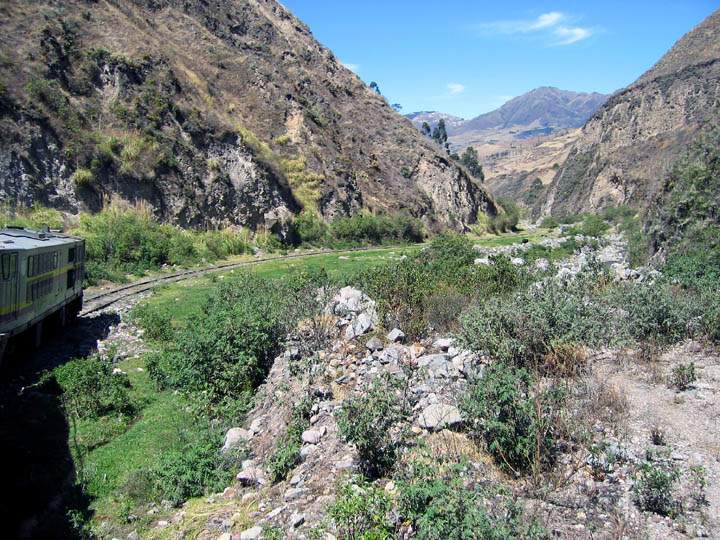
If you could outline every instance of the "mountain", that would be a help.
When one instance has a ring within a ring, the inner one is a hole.
[[[720,10],[715,12],[694,29],[683,37],[649,70],[631,85],[613,95],[587,122],[549,187],[542,209],[544,213],[563,214],[594,210],[618,203],[625,203],[644,209],[653,202],[671,165],[701,133],[718,125],[720,118]]]
[[[308,207],[328,219],[361,211],[403,211],[422,218],[430,227],[449,226],[462,228],[475,221],[478,211],[495,213],[493,199],[437,146],[421,134],[314,39],[309,29],[275,0],[195,0],[11,1],[0,3],[0,199],[4,204],[46,204],[71,212],[97,210],[113,198],[148,202],[161,219],[185,226],[245,225],[253,228],[268,227]]]
[[[428,123],[432,129],[438,124],[441,119],[445,120],[446,125],[449,129],[458,127],[466,121],[459,117],[444,113],[435,111],[423,111],[421,112],[416,112],[405,115],[418,129],[422,128],[423,123]]]
[[[553,87],[540,87],[508,101],[498,109],[478,116],[465,122],[456,129],[452,130],[450,134],[456,136],[487,130],[507,129],[521,127],[528,131],[535,129],[540,130],[544,128],[560,129],[580,127],[606,100],[607,96],[597,93],[584,93],[561,90]],[[550,133],[546,130],[543,134]]]

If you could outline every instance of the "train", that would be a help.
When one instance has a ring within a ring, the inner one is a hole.
[[[39,346],[42,340],[43,328],[51,323],[63,326],[75,319],[82,308],[83,298],[83,283],[85,259],[85,241],[81,238],[60,233],[45,227],[39,231],[18,227],[8,227],[0,230],[0,365],[8,349],[21,335],[30,336],[32,346]]]

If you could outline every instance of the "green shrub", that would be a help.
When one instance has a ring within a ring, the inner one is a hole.
[[[540,226],[543,228],[553,229],[558,227],[559,223],[557,219],[551,216],[546,216],[541,222]]]
[[[203,429],[197,433],[193,433],[191,439],[181,448],[164,452],[150,472],[156,500],[167,500],[178,504],[192,497],[220,491],[232,482],[237,463],[220,454],[222,443],[222,433]]]
[[[113,375],[111,364],[96,356],[81,359],[73,360],[53,370],[52,375],[62,390],[69,413],[79,418],[96,418],[111,413],[129,415],[133,414],[133,407],[129,398],[128,391],[129,383],[127,375],[119,373]]]
[[[299,242],[303,244],[318,245],[322,244],[327,240],[328,226],[320,216],[314,212],[305,210],[298,215],[295,220],[295,229]]]
[[[672,286],[662,282],[650,283],[628,284],[617,287],[612,294],[617,307],[626,310],[626,323],[627,331],[631,337],[639,341],[650,340],[660,343],[676,343],[691,334],[694,326],[699,326],[701,316],[700,307],[693,299],[674,290]]]
[[[88,169],[84,168],[79,168],[75,170],[72,176],[72,179],[75,184],[79,186],[87,186],[91,184],[94,180],[94,175],[92,171]]]
[[[191,320],[185,329],[178,332],[173,348],[167,353],[151,359],[149,368],[158,383],[193,393],[201,393],[212,403],[219,403],[225,397],[249,396],[257,385],[261,383],[279,349],[287,329],[286,310],[287,296],[278,283],[243,274],[237,278],[219,285],[203,307],[202,313]]]
[[[485,441],[488,449],[501,467],[518,474],[530,471],[536,473],[551,461],[556,443],[557,420],[563,401],[563,392],[555,387],[540,391],[532,391],[532,377],[527,370],[500,363],[494,363],[485,370],[483,376],[472,380],[461,402],[461,409],[468,424],[471,436]]]
[[[681,475],[672,464],[667,465],[651,462],[644,462],[634,476],[633,491],[636,503],[640,509],[663,515],[673,516],[679,509],[679,504],[676,498],[675,485]]]
[[[403,215],[387,215],[379,216],[358,214],[351,217],[335,219],[330,225],[330,233],[335,242],[354,245],[371,244],[377,245],[386,242],[421,242],[425,236],[423,226],[419,220]]]
[[[349,540],[389,540],[393,538],[394,528],[389,516],[392,506],[391,501],[383,491],[360,479],[344,483],[340,489],[335,501],[328,509],[328,514],[333,521],[339,533],[340,537]]]
[[[688,390],[697,379],[696,371],[694,361],[686,364],[682,363],[678,365],[673,369],[670,382],[676,388],[681,391]]]
[[[144,331],[144,336],[150,339],[162,341],[170,341],[174,335],[174,330],[172,324],[172,315],[168,312],[157,308],[148,303],[139,303],[132,311],[132,317]]]
[[[438,540],[442,539],[463,540],[487,539],[492,540],[531,539],[543,537],[543,530],[535,523],[524,519],[522,507],[510,499],[499,494],[486,492],[479,488],[467,487],[463,482],[467,473],[465,465],[437,463],[431,460],[417,460],[408,464],[395,479],[398,489],[398,511],[402,520],[413,524],[418,540]],[[489,499],[493,500],[492,506],[484,503]]]
[[[485,302],[462,317],[459,335],[466,346],[478,351],[483,351],[497,359],[523,366],[541,367],[547,354],[552,350],[553,343],[563,342],[593,346],[606,343],[614,334],[612,313],[609,306],[597,298],[592,298],[589,293],[593,281],[598,279],[588,274],[569,282],[547,281],[540,287],[531,287],[508,296]]]
[[[39,229],[46,225],[52,229],[62,229],[64,225],[62,213],[55,209],[36,204],[29,208],[9,205],[5,206],[0,206],[0,220],[3,226],[16,226],[34,229]]]
[[[504,210],[491,219],[489,228],[490,232],[497,234],[504,232],[509,232],[517,230],[517,226],[520,218],[520,208],[516,203],[508,199],[498,199],[498,202],[503,209]]]
[[[345,441],[353,444],[358,450],[361,471],[370,478],[380,477],[392,468],[396,460],[398,449],[403,443],[402,425],[408,418],[407,404],[398,396],[398,382],[388,377],[376,379],[365,393],[346,400],[337,415],[338,431]]]

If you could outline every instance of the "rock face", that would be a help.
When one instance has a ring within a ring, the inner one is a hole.
[[[99,209],[112,197],[149,203],[158,217],[183,225],[196,226],[238,224],[271,229],[304,207],[316,209],[327,219],[354,213],[363,207],[373,211],[403,211],[422,219],[431,227],[446,225],[462,228],[476,220],[477,211],[496,212],[491,197],[438,147],[420,133],[313,38],[309,29],[275,0],[137,0],[119,3],[68,1],[11,2],[0,5],[0,77],[0,200],[28,205],[39,202],[72,212]]]
[[[658,63],[627,88],[613,95],[597,113],[588,121],[550,186],[541,208],[544,213],[563,214],[596,210],[613,204],[624,203],[643,208],[653,201],[671,164],[703,130],[713,127],[720,116],[720,11],[717,11],[678,41]]]

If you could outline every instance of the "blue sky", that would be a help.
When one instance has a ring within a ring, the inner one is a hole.
[[[468,118],[496,108],[508,99],[540,86],[554,86],[568,90],[610,93],[631,83],[658,60],[676,40],[720,6],[720,0],[537,2],[523,1],[415,0],[280,0],[308,25],[317,39],[332,50],[341,61],[352,68],[365,82],[376,81],[391,103],[400,102],[405,113],[421,110],[438,110]]]

